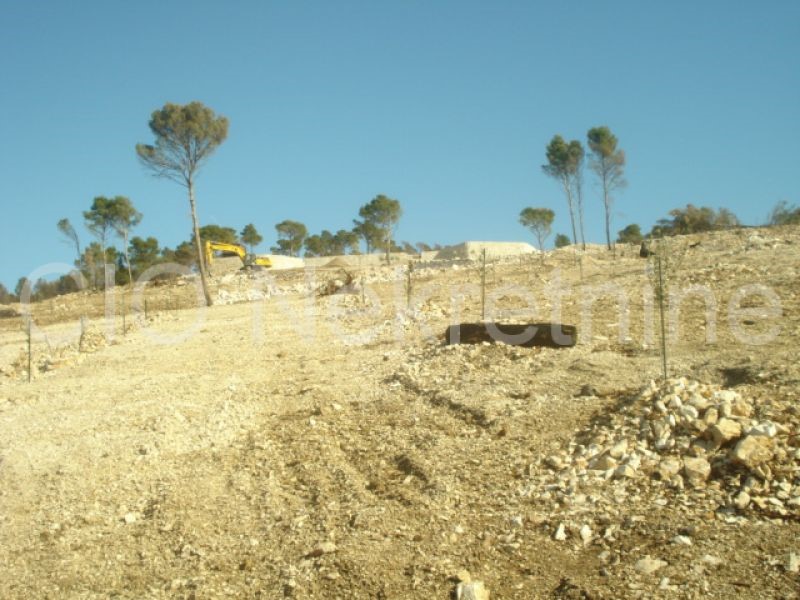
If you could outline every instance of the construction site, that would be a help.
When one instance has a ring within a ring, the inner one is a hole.
[[[667,312],[661,314],[651,258],[641,258],[639,246],[571,246],[542,254],[526,244],[470,242],[422,255],[328,257],[243,270],[241,257],[215,261],[210,283],[214,306],[204,307],[196,275],[60,296],[36,304],[0,307],[0,598],[229,598],[427,599],[800,598],[800,375],[796,344],[800,330],[800,227],[737,229],[672,237]],[[452,326],[554,325],[575,333],[569,344],[538,345],[503,338],[454,340]]]

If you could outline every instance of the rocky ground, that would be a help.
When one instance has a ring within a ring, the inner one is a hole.
[[[445,346],[441,335],[452,322],[481,319],[480,270],[477,263],[417,264],[410,276],[405,265],[353,273],[343,269],[225,276],[214,283],[217,305],[206,311],[191,308],[195,292],[191,281],[149,288],[140,302],[118,290],[109,322],[100,318],[108,305],[97,293],[60,298],[34,307],[32,382],[28,383],[25,331],[11,310],[0,328],[0,598],[488,598],[798,598],[800,587],[800,370],[798,366],[800,230],[737,230],[673,240],[672,292],[688,292],[674,316],[680,327],[668,346],[670,379],[661,379],[658,314],[646,262],[630,247],[615,258],[601,248],[590,248],[579,262],[573,250],[489,264],[486,276],[488,313],[502,320],[557,320],[579,326],[580,342],[571,348],[522,348],[499,343]]]

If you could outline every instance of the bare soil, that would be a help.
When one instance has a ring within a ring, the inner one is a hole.
[[[441,338],[449,323],[481,319],[479,264],[415,268],[409,309],[404,268],[392,267],[361,273],[367,289],[321,297],[308,291],[338,273],[249,274],[218,282],[216,293],[230,299],[252,287],[268,291],[264,299],[197,310],[192,283],[147,289],[148,315],[131,312],[131,295],[125,296],[126,332],[122,332],[122,291],[118,291],[110,325],[103,319],[104,297],[86,292],[34,306],[33,381],[28,383],[25,333],[19,318],[0,321],[0,598],[451,598],[461,570],[484,583],[493,598],[799,598],[800,580],[790,556],[800,554],[800,461],[791,454],[797,447],[800,311],[800,229],[739,230],[675,239],[680,264],[669,277],[674,291],[704,284],[716,305],[712,342],[702,296],[690,293],[680,306],[678,339],[669,342],[669,374],[736,392],[755,407],[755,418],[778,422],[777,443],[787,450],[780,490],[777,473],[755,482],[771,500],[738,511],[731,509],[733,493],[714,471],[705,485],[675,489],[645,475],[633,482],[595,479],[582,468],[553,466],[599,429],[608,430],[611,416],[633,407],[638,394],[661,376],[658,312],[649,302],[650,279],[637,248],[625,248],[615,257],[602,248],[589,248],[579,265],[572,249],[488,265],[487,290],[494,317],[577,324],[581,342],[571,349],[521,348],[500,344],[445,346]],[[768,287],[780,301],[780,317],[771,316],[763,295],[739,295],[751,314],[729,321],[731,297],[752,284]],[[548,286],[556,280],[570,287],[556,316]],[[626,293],[627,308],[603,290],[610,283]],[[646,556],[664,563],[650,574],[636,566]],[[750,343],[777,325],[781,330],[763,345]],[[512,285],[531,293],[535,308],[516,295]],[[592,530],[587,540],[578,532],[584,523]],[[88,315],[80,341],[80,315]],[[577,497],[593,508],[578,510]]]

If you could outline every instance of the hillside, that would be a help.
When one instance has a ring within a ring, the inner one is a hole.
[[[198,310],[192,281],[149,288],[139,303],[118,289],[106,320],[104,297],[84,292],[34,305],[33,381],[28,384],[25,336],[19,318],[0,318],[0,582],[2,598],[449,598],[458,585],[480,580],[493,598],[796,598],[800,583],[800,368],[796,357],[800,322],[800,227],[738,230],[680,237],[672,241],[675,270],[669,277],[674,293],[687,292],[675,317],[678,332],[668,347],[670,380],[660,380],[659,326],[646,261],[630,246],[615,257],[594,246],[578,262],[573,248],[491,262],[486,275],[489,315],[499,320],[553,321],[577,325],[580,343],[570,348],[520,348],[501,343],[445,346],[441,337],[450,322],[479,321],[481,313],[479,262],[426,263],[414,266],[410,306],[404,265],[355,271],[352,292],[321,296],[314,290],[347,276],[343,269],[229,275],[214,281],[215,307]]]

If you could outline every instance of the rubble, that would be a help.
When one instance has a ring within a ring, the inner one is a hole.
[[[544,462],[550,468],[541,485],[556,489],[547,496],[567,507],[571,504],[568,500],[578,492],[614,497],[637,495],[658,496],[670,490],[681,494],[687,506],[692,506],[692,493],[697,495],[697,510],[703,510],[709,499],[714,499],[716,509],[722,515],[800,517],[800,456],[790,432],[797,431],[800,423],[797,412],[771,401],[769,405],[770,419],[758,418],[764,412],[758,399],[741,395],[738,391],[677,377],[661,384],[651,383],[632,399],[606,418],[597,421],[574,438],[565,452],[548,456]],[[587,511],[579,507],[572,511],[560,509],[565,518],[583,517]]]

